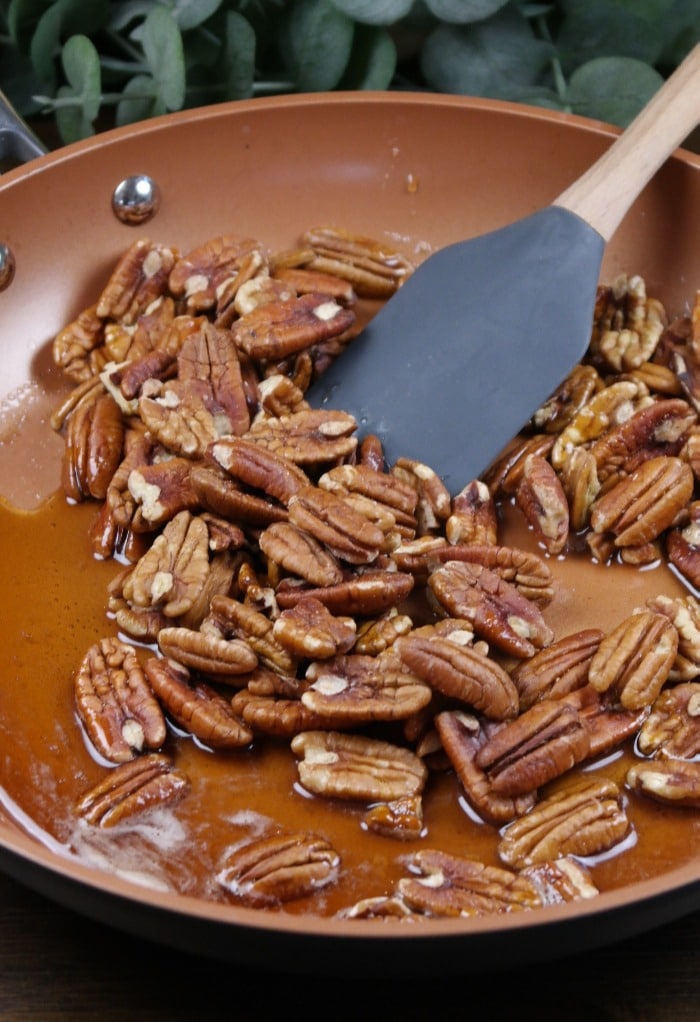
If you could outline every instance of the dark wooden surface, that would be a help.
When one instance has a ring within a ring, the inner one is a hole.
[[[64,1022],[99,1018],[100,1022],[172,1022],[229,1018],[242,1021],[292,1017],[302,1009],[318,1018],[333,1017],[333,1007],[356,1008],[365,1022],[418,1019],[485,1021],[537,1017],[539,1022],[697,1022],[700,1018],[700,913],[630,940],[577,957],[524,969],[511,968],[492,974],[422,980],[408,975],[403,979],[318,980],[246,969],[176,952],[128,936],[79,916],[0,875],[0,1019],[4,1022]]]

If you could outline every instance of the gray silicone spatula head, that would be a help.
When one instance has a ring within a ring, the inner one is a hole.
[[[486,235],[446,247],[421,265],[367,328],[307,394],[310,403],[352,412],[362,433],[376,433],[383,442],[388,463],[403,455],[425,462],[438,472],[453,493],[480,474],[582,357],[589,340],[604,245],[655,171],[696,125],[700,116],[700,47],[699,43],[633,122],[592,167],[546,209]]]
[[[444,248],[426,260],[307,394],[312,405],[348,410],[356,419],[362,433],[375,433],[382,441],[388,463],[403,455],[429,464],[454,492],[481,472],[584,354],[591,335],[591,319],[604,244],[602,237],[579,217],[561,208],[550,207],[493,233]]]

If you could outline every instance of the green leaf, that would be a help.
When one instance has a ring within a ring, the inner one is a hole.
[[[101,77],[99,55],[93,43],[85,35],[74,35],[69,38],[63,46],[61,58],[67,84],[58,89],[58,98],[68,102],[56,109],[56,118],[59,131],[65,142],[89,136],[94,133],[93,123],[99,112],[101,101]]]
[[[138,122],[153,116],[157,109],[157,86],[152,76],[145,74],[138,74],[131,78],[126,84],[122,92],[122,97],[117,104],[115,118],[117,126]]]
[[[173,16],[165,7],[159,5],[154,7],[143,23],[138,33],[132,33],[141,43],[148,68],[156,84],[157,98],[156,108],[161,112],[181,109],[184,103],[186,83],[184,52],[181,33]]]
[[[589,61],[577,69],[571,76],[568,93],[569,104],[573,112],[624,127],[628,124],[662,84],[663,78],[658,72],[643,62],[623,57],[599,57]]]
[[[509,99],[517,99],[538,84],[553,54],[551,44],[535,38],[527,22],[514,9],[506,8],[493,17],[470,26],[461,27],[444,24],[437,27],[426,40],[421,56],[421,67],[426,80],[431,87],[444,92]]]
[[[10,36],[16,44],[20,52],[25,54],[29,52],[30,43],[36,23],[41,16],[51,5],[51,0],[11,0],[8,8],[7,19],[7,25]]]
[[[505,6],[508,0],[424,0],[426,6],[435,17],[441,21],[456,24],[466,24],[481,21],[491,16]]]
[[[170,9],[180,30],[187,31],[197,27],[204,22],[216,12],[221,5],[222,0],[167,0],[167,5]]]
[[[60,51],[61,40],[76,34],[89,36],[102,26],[106,18],[108,10],[107,0],[95,0],[87,6],[83,0],[56,0],[39,18],[30,43],[30,55],[37,74],[47,83],[53,83],[55,79],[55,59]]]
[[[354,32],[354,22],[328,0],[298,0],[289,8],[285,31],[285,39],[290,67],[299,91],[318,91],[331,90],[337,86],[348,64]]]
[[[355,21],[364,24],[384,26],[394,24],[407,15],[414,5],[414,0],[332,0],[333,5],[339,10]]]
[[[636,10],[629,9],[611,0],[564,0],[562,21],[556,40],[557,49],[565,75],[570,74],[576,67],[594,57],[613,56],[631,57],[655,65],[664,42],[657,21],[650,21],[639,15]]]
[[[339,86],[345,89],[370,90],[383,90],[388,89],[395,72],[397,60],[396,46],[390,34],[383,28],[357,25],[355,29],[352,51],[347,70]]]
[[[228,99],[246,98],[252,95],[255,71],[256,36],[248,21],[239,13],[229,10],[226,14],[223,62],[223,71],[226,83],[225,94]]]

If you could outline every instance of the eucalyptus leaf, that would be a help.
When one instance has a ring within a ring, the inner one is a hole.
[[[152,76],[145,74],[138,74],[129,80],[123,89],[122,96],[117,105],[115,117],[117,126],[138,122],[153,116],[158,111],[157,102],[157,86]]]
[[[10,0],[7,15],[7,25],[8,31],[21,53],[28,54],[30,45],[36,22],[51,5],[51,0]]]
[[[285,40],[288,45],[288,56],[292,73],[299,91],[321,91],[334,89],[338,84],[347,66],[351,51],[354,31],[354,22],[328,0],[298,0],[289,7],[285,31]]]
[[[507,99],[517,99],[524,89],[537,85],[553,54],[552,45],[535,37],[526,20],[515,9],[505,8],[492,18],[469,26],[440,25],[429,36],[422,52],[421,66],[428,84],[439,91]]]
[[[632,58],[618,57],[599,57],[587,62],[577,69],[571,77],[568,93],[569,104],[573,112],[625,127],[649,100],[663,82],[662,76],[647,64]]]
[[[157,87],[157,94],[163,109],[171,111],[181,109],[184,103],[186,83],[183,44],[181,33],[173,16],[165,7],[155,6],[144,22],[139,36],[147,64]]]
[[[225,91],[226,98],[231,99],[245,98],[252,95],[255,71],[256,36],[248,21],[241,14],[229,10],[226,14],[223,65],[226,84]]]
[[[221,6],[222,0],[168,0],[167,5],[170,9],[180,30],[187,31],[195,28],[209,19]]]
[[[120,33],[137,21],[141,21],[146,18],[160,0],[125,0],[125,2],[110,4],[111,9],[108,21],[108,28],[113,33]]]
[[[414,5],[414,0],[332,0],[334,6],[349,17],[362,24],[385,26],[394,24],[407,15]]]
[[[637,4],[633,10],[611,0],[562,0],[562,21],[557,37],[557,50],[565,73],[569,74],[592,56],[621,56],[634,58],[653,65],[659,57],[664,40],[659,32],[657,23],[646,19],[637,12]]]
[[[81,34],[89,36],[98,30],[105,22],[108,11],[108,0],[94,0],[88,5],[82,0],[56,0],[43,13],[38,20],[30,44],[30,55],[37,74],[47,83],[54,83],[56,75],[56,59],[60,52],[62,40],[74,34]]]
[[[94,122],[99,112],[101,103],[101,73],[98,53],[90,39],[82,35],[74,35],[67,40],[62,49],[61,60],[68,84],[59,87],[57,95],[59,102],[56,111],[56,120],[58,129],[63,140],[68,143],[86,137],[94,133]]]
[[[424,0],[426,6],[435,17],[442,21],[455,24],[466,24],[483,20],[492,16],[507,4],[509,0]]]
[[[352,50],[347,72],[340,83],[342,88],[352,90],[383,90],[388,89],[395,72],[397,60],[396,45],[386,28],[357,25],[355,31]]]

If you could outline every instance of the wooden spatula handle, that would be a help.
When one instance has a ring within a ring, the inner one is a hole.
[[[567,209],[581,217],[608,241],[637,197],[656,171],[697,125],[700,118],[700,45],[698,43],[623,133],[587,171],[552,203]]]

